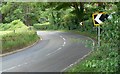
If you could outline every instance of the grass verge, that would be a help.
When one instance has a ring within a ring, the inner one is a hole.
[[[112,72],[113,74],[117,72],[118,70],[118,61],[119,57],[118,54],[118,50],[116,49],[110,49],[111,44],[109,43],[106,43],[102,44],[99,48],[99,50],[96,46],[92,53],[91,54],[87,56],[87,57],[83,59],[79,62],[66,70],[65,69],[66,74],[74,74],[85,73],[83,74],[90,73],[95,74],[101,72],[106,74],[106,73],[108,74]],[[89,34],[89,33],[74,31],[72,31],[72,32],[83,35],[88,36],[94,39],[96,39],[96,36],[94,35]]]
[[[37,41],[39,38],[36,33],[35,31],[27,31],[25,32],[19,32],[13,33],[15,32],[10,32],[9,34],[5,34],[1,36],[2,38],[2,54],[16,50],[17,50],[30,45]]]
[[[22,21],[18,20],[15,20],[10,23],[3,23],[5,24],[1,23],[0,24],[0,39],[2,40],[0,40],[2,43],[2,49],[0,49],[1,52],[2,50],[2,54],[13,51],[17,50],[30,45],[36,42],[39,38],[39,37],[35,31],[31,29],[33,28],[31,27],[29,27],[25,25]]]

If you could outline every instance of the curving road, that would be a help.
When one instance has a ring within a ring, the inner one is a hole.
[[[65,32],[53,31],[37,31],[37,34],[41,36],[42,36],[42,40],[40,40],[37,44],[32,47],[28,48],[23,51],[10,55],[3,57],[2,58],[2,71],[5,72],[60,72],[62,71],[75,62],[79,59],[80,59],[86,55],[91,51],[91,49],[90,47],[86,47],[84,42],[87,40],[91,42],[92,44],[92,40],[90,38],[80,35],[72,33]]]

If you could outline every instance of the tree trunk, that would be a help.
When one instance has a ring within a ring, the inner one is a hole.
[[[80,2],[79,4],[75,2],[73,4],[74,9],[75,7],[76,14],[78,18],[78,21],[81,22],[83,21],[84,13],[83,15],[84,11],[84,3]]]
[[[80,12],[82,19],[81,17],[80,21],[83,21],[84,15],[84,3],[82,2],[80,2]]]
[[[78,5],[75,1],[73,4],[73,6],[75,9],[76,15],[78,19],[79,22],[80,20],[80,16],[81,18],[79,7],[78,9]]]
[[[52,16],[52,22],[54,26],[56,24],[54,15],[53,11],[51,12]]]
[[[98,7],[100,7],[104,9],[105,9],[105,3],[103,2],[98,2]]]

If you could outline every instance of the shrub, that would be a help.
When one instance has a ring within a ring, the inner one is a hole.
[[[72,14],[67,14],[69,15],[66,15],[62,18],[65,20],[61,23],[64,24],[64,27],[70,30],[76,29],[79,28],[78,21],[76,16]]]
[[[8,25],[7,23],[5,24],[1,24],[0,27],[1,32],[2,31],[7,30],[11,30],[24,29],[25,30],[29,28],[24,24],[24,23],[19,20],[15,20],[10,23]]]
[[[50,23],[48,22],[41,24],[37,23],[39,24],[35,24],[32,26],[36,29],[40,30],[44,30],[48,29],[48,28],[50,25]]]

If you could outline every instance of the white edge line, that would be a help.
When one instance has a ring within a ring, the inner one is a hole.
[[[48,56],[56,52],[61,49],[63,48],[61,47],[56,50],[46,55],[47,56]]]
[[[79,62],[91,53],[93,51],[90,52],[82,57],[82,58],[79,59],[75,62],[71,64],[65,68],[60,71],[63,72],[67,69],[71,67]]]
[[[23,65],[27,64],[29,63],[25,63],[23,64],[22,64],[15,66],[12,67],[4,70],[2,71],[0,71],[0,72],[4,72],[15,68],[18,67],[22,66]]]
[[[13,67],[6,69],[1,72],[3,72],[16,68],[18,66],[13,66]]]
[[[60,71],[63,72],[67,69],[71,67],[79,62],[91,53],[93,50],[91,51],[87,54],[83,56],[83,57],[79,59],[75,62],[71,64],[65,68]],[[93,48],[95,44],[94,40],[89,37],[86,37],[93,41]]]

